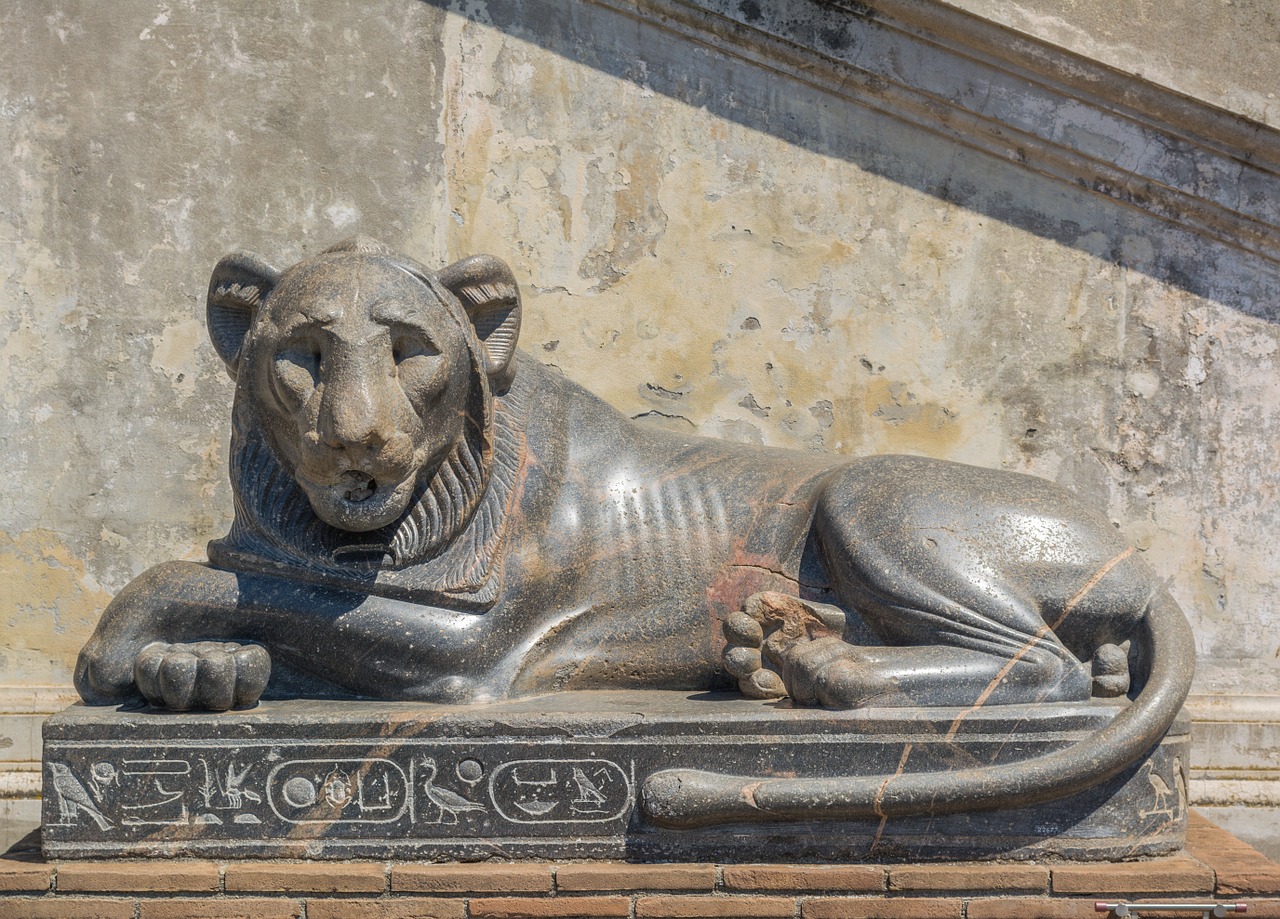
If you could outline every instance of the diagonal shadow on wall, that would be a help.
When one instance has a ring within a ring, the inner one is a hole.
[[[790,38],[735,51],[736,38],[720,40],[736,24],[714,17],[675,28],[656,3],[613,0],[494,0],[460,9],[446,0],[422,0],[574,62],[706,111],[710,119],[728,120],[821,155],[838,159],[929,195],[1132,270],[1257,318],[1280,323],[1280,249],[1272,253],[1266,223],[1277,203],[1256,190],[1231,187],[1241,163],[1210,153],[1221,176],[1189,158],[1208,147],[1168,142],[1158,166],[1174,184],[1182,180],[1190,195],[1127,179],[1108,180],[1107,157],[1126,162],[1125,138],[1073,135],[1069,140],[1089,154],[1081,161],[1094,173],[1087,179],[1054,161],[1055,150],[1028,153],[1030,142],[996,155],[989,134],[1001,135],[1000,123],[962,118],[925,99],[937,121],[891,113],[914,103],[885,103],[887,91],[873,75],[862,84],[806,76],[806,45],[820,40],[828,52],[863,40],[860,32],[877,14],[859,5],[823,10],[812,0],[781,0],[771,8],[774,36],[791,28]],[[996,87],[968,86],[957,93],[986,93],[978,108],[990,112],[995,95],[1004,99],[1011,123],[1029,117],[1016,91],[1038,92],[1034,81],[1015,81]],[[1200,105],[1210,126],[1225,127],[1247,143],[1273,144],[1267,129]],[[945,69],[950,59],[932,60],[927,43],[913,48],[916,58],[904,62],[891,47],[887,68]],[[1260,203],[1256,214],[1230,203],[1243,201],[1249,192]],[[745,17],[761,12],[758,5],[746,0],[735,5]],[[1264,183],[1275,177],[1266,158],[1256,173]],[[831,27],[813,24],[815,12],[831,16]],[[1147,239],[1151,246],[1131,246],[1133,239]],[[1009,130],[1011,145],[1024,136]],[[703,41],[695,34],[709,22]],[[1024,135],[1033,141],[1038,126]],[[1177,161],[1185,149],[1189,162]]]

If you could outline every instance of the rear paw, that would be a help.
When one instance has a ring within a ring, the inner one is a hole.
[[[254,705],[266,687],[270,674],[270,656],[264,647],[231,642],[204,641],[200,642],[170,644],[155,642],[145,647],[137,656],[134,667],[134,680],[140,692],[152,706],[178,711],[197,710],[220,711]]]

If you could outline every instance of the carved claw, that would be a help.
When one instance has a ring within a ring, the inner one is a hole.
[[[762,657],[764,634],[760,623],[744,612],[734,612],[722,624],[727,643],[724,653],[726,670],[737,680],[740,691],[749,698],[760,699],[782,698],[788,694],[779,674],[765,667]]]
[[[789,695],[796,704],[846,708],[864,704],[870,693],[868,686],[877,682],[867,670],[862,651],[842,639],[847,620],[844,612],[837,607],[804,601],[779,592],[760,592],[747,599],[744,611],[732,615],[724,622],[726,669],[738,680],[740,691],[750,698],[777,698]]]
[[[845,614],[837,608],[821,604],[809,603],[787,594],[768,591],[752,595],[745,603],[745,609],[728,617],[723,626],[726,639],[725,668],[738,680],[740,691],[749,698],[766,699],[792,695],[798,702],[807,703],[815,701],[814,693],[792,686],[788,675],[796,658],[808,659],[813,651],[806,645],[820,639],[835,639],[823,644],[853,650],[840,639],[845,626]]]
[[[156,642],[146,646],[136,657],[134,669],[135,684],[152,706],[178,711],[197,710],[220,711],[254,705],[266,687],[270,674],[270,656],[264,647],[230,642],[203,642],[171,644]]]

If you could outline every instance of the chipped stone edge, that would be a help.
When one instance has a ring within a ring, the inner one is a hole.
[[[596,5],[663,29],[695,43],[796,80],[1053,179],[1146,212],[1181,228],[1280,264],[1280,131],[934,0],[800,0],[778,5],[720,0],[590,0]],[[891,51],[926,57],[934,66],[897,68]],[[853,38],[842,47],[824,43],[823,35],[838,34]]]

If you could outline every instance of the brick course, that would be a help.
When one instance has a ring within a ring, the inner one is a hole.
[[[1009,897],[1005,898],[975,898],[968,901],[966,919],[1054,919],[1106,919],[1095,911],[1095,899],[1076,899],[1033,897]]]
[[[710,892],[716,887],[716,867],[710,864],[692,865],[661,864],[647,865],[619,863],[577,864],[558,866],[555,870],[555,883],[559,891],[697,890]]]
[[[393,892],[470,893],[534,893],[549,892],[552,888],[552,867],[548,864],[394,864],[391,869],[391,888]]]
[[[864,865],[798,866],[776,865],[735,865],[722,868],[724,887],[729,890],[808,891],[835,891],[878,892],[885,890],[885,869],[878,866]]]
[[[60,892],[118,892],[179,893],[218,892],[220,883],[220,867],[217,863],[197,861],[156,860],[151,861],[83,862],[66,862],[56,863],[55,887]]]
[[[958,919],[962,916],[963,902],[960,898],[904,898],[853,897],[849,898],[817,898],[804,901],[801,912],[802,919]]]
[[[734,895],[730,896],[642,896],[636,899],[634,915],[640,919],[701,919],[705,917],[731,917],[735,919],[789,919],[795,915],[795,901],[788,897]]]
[[[1221,897],[1250,894],[1280,894],[1280,866],[1255,849],[1193,811],[1189,820],[1186,852],[1215,870],[1216,875],[1216,894]]]
[[[287,863],[255,862],[229,865],[225,868],[224,886],[227,892],[336,893],[382,893],[387,888],[386,869],[383,864],[353,863],[326,864],[318,863]]]
[[[133,919],[135,912],[135,901],[131,898],[80,898],[48,896],[37,898],[0,897],[0,919]]]
[[[609,917],[626,917],[630,915],[630,898],[623,896],[586,896],[582,897],[525,897],[473,898],[469,902],[470,916],[474,919],[539,919],[543,917],[573,917],[577,919],[605,919]]]
[[[51,866],[37,856],[0,856],[0,892],[28,891],[33,892],[41,892],[50,889],[53,871]]]
[[[997,864],[970,863],[960,864],[916,865],[890,868],[888,886],[890,891],[1023,891],[1043,893],[1048,890],[1050,872],[1047,867],[1024,864]]]
[[[1198,815],[1191,814],[1186,855],[1116,864],[998,864],[851,865],[550,863],[282,862],[258,861],[220,863],[197,860],[126,860],[47,863],[30,852],[0,858],[0,919],[302,919],[390,919],[514,919],[518,917],[634,917],[638,919],[796,919],[1083,919],[1096,916],[1094,900],[1244,900],[1251,916],[1280,916],[1280,866]]]
[[[462,919],[466,914],[466,901],[462,899],[447,899],[431,897],[401,897],[373,899],[343,897],[331,899],[307,899],[306,904],[306,919]]]
[[[1051,869],[1052,891],[1056,894],[1077,894],[1103,896],[1164,894],[1196,894],[1205,895],[1214,893],[1215,872],[1198,861],[1184,855],[1135,863],[1107,864],[1084,864],[1056,866]]]
[[[302,915],[302,903],[296,899],[278,898],[239,897],[235,898],[176,898],[144,899],[140,901],[139,919],[299,919]]]

